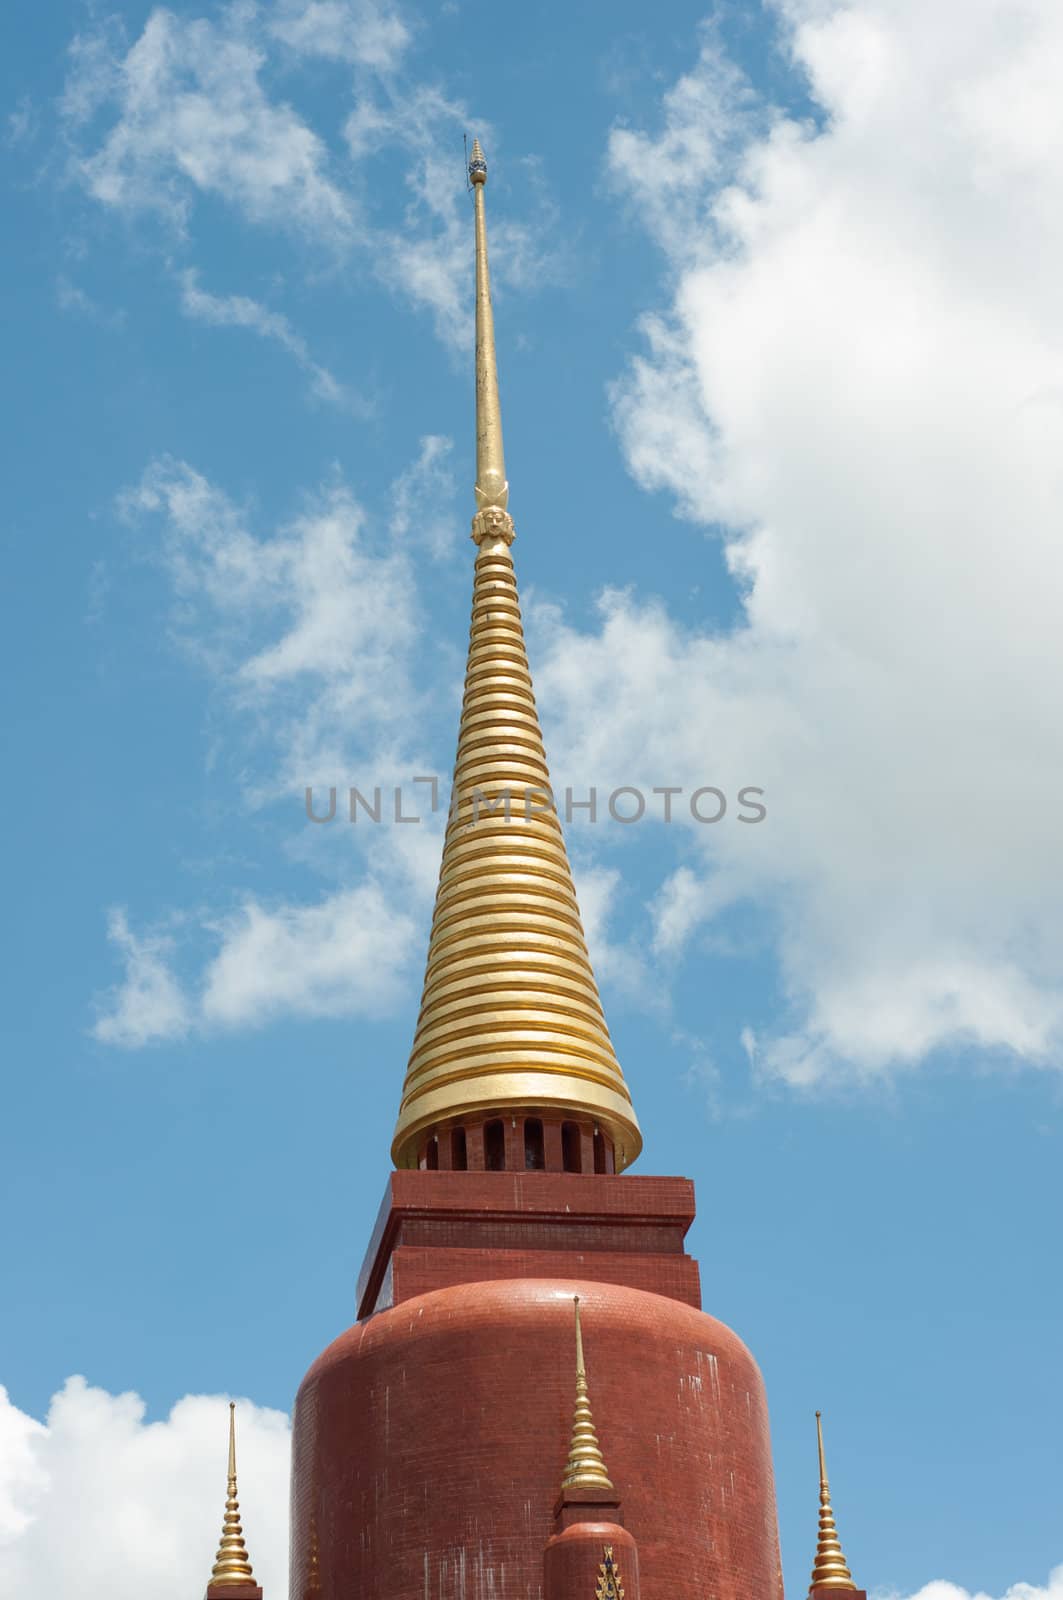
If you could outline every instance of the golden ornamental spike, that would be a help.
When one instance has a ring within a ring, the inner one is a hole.
[[[237,1494],[235,1439],[235,1402],[230,1402],[229,1450],[227,1495],[222,1534],[210,1580],[209,1587],[253,1584],[255,1580],[243,1536]]]
[[[608,1475],[594,1426],[588,1394],[582,1339],[579,1296],[574,1298],[576,1344],[576,1398],[571,1443],[566,1470],[562,1482],[562,1489],[572,1488],[613,1490],[613,1485]]]
[[[434,1125],[489,1113],[548,1110],[593,1119],[612,1139],[617,1172],[637,1158],[643,1142],[629,1092],[613,1048],[589,958],[561,825],[557,814],[530,675],[510,546],[515,536],[508,506],[483,200],[487,169],[480,142],[474,139],[468,168],[475,204],[476,284],[476,507],[471,534],[477,545],[469,650],[451,803],[429,946],[421,1008],[392,1146],[396,1167],[417,1167],[420,1142]]]
[[[809,1591],[810,1596],[818,1589],[856,1590],[857,1586],[845,1561],[834,1520],[825,1460],[821,1413],[817,1410],[816,1414],[820,1472],[820,1501],[818,1542]]]

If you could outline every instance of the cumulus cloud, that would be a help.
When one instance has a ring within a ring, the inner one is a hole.
[[[1024,1582],[1017,1582],[1006,1589],[1000,1600],[1063,1600],[1063,1565],[1052,1570],[1045,1585],[1040,1586]],[[991,1600],[990,1596],[981,1591],[975,1594],[946,1580],[938,1579],[925,1585],[907,1600]],[[900,1600],[894,1592],[877,1591],[874,1600]]]
[[[960,1045],[1040,1065],[1058,1061],[1063,1027],[1057,956],[1063,941],[1063,862],[1056,799],[1063,774],[1063,732],[1055,687],[1063,678],[1059,506],[1063,497],[1063,316],[1056,287],[1063,269],[1057,197],[1063,176],[1063,104],[1050,86],[1063,54],[1063,14],[1046,0],[1015,8],[978,0],[967,9],[961,41],[943,13],[910,0],[779,0],[779,33],[817,113],[800,121],[751,100],[709,35],[689,75],[666,97],[658,130],[616,129],[609,151],[611,178],[643,202],[651,173],[681,187],[697,226],[677,232],[652,207],[645,211],[676,277],[673,303],[644,321],[644,347],[613,390],[614,415],[629,467],[642,486],[672,495],[679,515],[721,531],[744,613],[732,632],[684,629],[656,603],[607,595],[596,631],[560,630],[537,684],[545,705],[561,709],[553,758],[583,781],[763,784],[770,812],[763,825],[682,829],[683,869],[656,899],[654,934],[660,952],[696,944],[698,930],[735,900],[759,904],[775,939],[785,1004],[782,1016],[751,1018],[760,1071],[808,1086],[842,1074],[875,1075]],[[735,148],[725,127],[736,98],[745,107]],[[608,729],[591,707],[611,705]]]
[[[169,966],[174,944],[168,935],[156,931],[138,935],[131,931],[126,912],[121,908],[114,908],[108,918],[108,937],[119,953],[125,970],[121,983],[98,1001],[98,1014],[92,1028],[93,1035],[103,1043],[129,1048],[139,1048],[154,1042],[182,1037],[189,1029],[191,1018],[189,1003],[180,983]]]
[[[310,378],[313,392],[319,397],[334,404],[345,405],[352,401],[347,392],[330,371],[312,359],[305,339],[293,329],[287,317],[244,295],[216,295],[202,288],[197,270],[189,268],[181,274],[181,309],[188,318],[211,325],[243,328],[274,342],[291,355]]]
[[[228,1421],[228,1400],[219,1396],[187,1396],[163,1420],[147,1421],[145,1403],[135,1394],[112,1395],[74,1376],[54,1398],[43,1424],[16,1408],[0,1386],[0,1590],[32,1600],[74,1592],[85,1600],[131,1600],[149,1590],[164,1600],[181,1600],[204,1589],[219,1540],[224,1503]],[[290,1442],[288,1419],[283,1413],[239,1400],[237,1414],[241,1509],[245,1536],[257,1579],[271,1597],[287,1591],[287,1509]]]

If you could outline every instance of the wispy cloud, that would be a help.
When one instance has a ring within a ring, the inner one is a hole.
[[[109,913],[108,937],[117,950],[124,967],[124,975],[120,984],[107,995],[98,999],[98,1015],[91,1031],[100,1042],[127,1048],[139,1048],[152,1043],[181,1037],[188,1032],[192,1019],[189,1002],[170,964],[174,946],[170,936],[158,932],[136,935],[130,929],[126,912],[119,907]]]
[[[345,62],[370,68],[382,73],[390,73],[397,69],[411,41],[411,31],[395,6],[377,0],[277,0],[267,24],[270,33],[295,53]]]
[[[205,1025],[260,1026],[283,1014],[310,1017],[387,1016],[404,995],[411,974],[410,951],[419,948],[415,920],[396,895],[372,882],[325,897],[317,903],[269,908],[247,900],[237,913],[218,926],[222,946],[206,971],[201,1014]]]
[[[439,338],[453,350],[467,350],[473,333],[467,282],[469,220],[462,138],[473,120],[467,107],[438,84],[403,73],[410,27],[386,0],[290,0],[267,11],[232,0],[209,20],[156,9],[131,45],[115,20],[80,35],[73,43],[63,107],[74,179],[101,205],[122,215],[162,218],[169,236],[192,248],[197,206],[207,198],[220,201],[247,223],[287,233],[329,265],[356,255],[384,286],[431,316]],[[496,216],[497,284],[532,292],[558,276],[557,205],[535,162],[524,162],[534,200],[525,217]],[[274,93],[273,71],[298,61],[312,58],[351,66],[353,108],[345,125],[346,153],[334,156],[311,117]],[[238,296],[225,298],[230,317],[284,342],[296,354],[297,333],[278,330],[273,310],[254,311]],[[394,183],[389,181],[384,212],[367,174],[379,169],[386,150],[389,176],[397,159],[404,169],[407,203],[399,221],[394,221]]]
[[[303,821],[304,788],[369,771],[384,788],[426,768],[418,756],[419,698],[410,691],[409,657],[415,641],[416,592],[403,542],[431,542],[437,535],[416,516],[428,486],[444,477],[448,441],[432,436],[396,490],[399,522],[373,541],[365,513],[339,481],[309,499],[303,514],[264,537],[251,532],[248,513],[187,464],[162,457],[120,499],[124,517],[155,539],[154,552],[174,589],[173,636],[208,676],[241,751],[239,771],[250,808],[283,798],[290,807],[292,848],[317,860],[322,835]],[[109,932],[124,966],[124,978],[99,1003],[94,1035],[103,1042],[133,1048],[187,1033],[261,1025],[280,1015],[380,1017],[404,1002],[413,976],[409,953],[418,947],[414,917],[424,917],[438,868],[438,818],[414,829],[384,829],[356,834],[329,834],[330,872],[346,881],[326,894],[279,903],[236,891],[227,907],[185,909],[178,918],[186,951],[184,979],[175,977],[176,946],[172,928],[134,933],[122,912],[113,913]]]
[[[152,12],[139,39],[125,49],[112,30],[80,37],[73,46],[64,103],[70,125],[85,128],[105,106],[116,114],[95,151],[74,157],[74,171],[95,200],[126,213],[155,212],[183,231],[197,195],[219,196],[251,220],[304,231],[327,245],[338,246],[349,238],[356,219],[352,200],[330,176],[326,145],[290,105],[271,99],[262,77],[265,61],[254,8],[235,3],[221,10],[218,22],[182,17],[161,8]]]
[[[305,339],[293,329],[287,317],[244,295],[216,295],[202,288],[197,270],[189,268],[181,274],[181,309],[188,318],[213,326],[243,328],[277,344],[291,355],[310,378],[313,394],[330,403],[358,410],[363,416],[372,409],[349,394],[328,369],[313,360]]]
[[[426,435],[421,439],[418,457],[398,478],[392,488],[392,530],[398,539],[425,545],[437,559],[454,548],[457,519],[453,511],[455,485],[449,462],[453,447],[452,439],[439,435]]]
[[[56,300],[61,310],[84,318],[101,326],[114,330],[124,326],[126,319],[124,310],[120,308],[105,308],[82,288],[61,274],[56,281]]]
[[[6,118],[6,129],[3,141],[10,149],[30,144],[36,136],[40,125],[40,117],[30,95],[22,95],[13,110],[9,111]]]
[[[260,536],[251,530],[249,514],[187,463],[163,457],[119,500],[124,516],[135,525],[155,530],[157,554],[175,591],[174,633],[209,673],[219,692],[244,713],[275,751],[279,765],[260,792],[302,794],[305,784],[351,770],[355,752],[383,741],[398,749],[413,727],[417,698],[412,692],[409,665],[416,638],[416,592],[405,555],[387,536],[371,536],[365,512],[339,479],[307,498],[306,510],[276,530]]]

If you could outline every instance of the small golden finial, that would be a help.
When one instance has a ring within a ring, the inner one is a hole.
[[[571,1443],[567,1466],[562,1482],[562,1488],[587,1488],[613,1490],[613,1485],[608,1475],[595,1430],[588,1396],[580,1317],[580,1301],[577,1295],[574,1299],[576,1342],[576,1399]]]
[[[809,1591],[810,1595],[819,1589],[834,1589],[855,1591],[857,1587],[845,1560],[840,1544],[834,1520],[825,1460],[821,1413],[817,1410],[816,1414],[820,1473],[820,1501],[818,1542]]]
[[[478,138],[474,138],[469,161],[469,179],[471,184],[485,184],[487,177],[487,167],[482,148]]]
[[[254,1584],[254,1578],[242,1531],[237,1494],[235,1439],[235,1402],[230,1402],[229,1448],[227,1496],[221,1539],[208,1587]]]

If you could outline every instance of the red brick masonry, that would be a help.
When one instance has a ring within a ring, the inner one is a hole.
[[[447,1285],[504,1278],[571,1276],[643,1289],[701,1307],[698,1263],[684,1253],[684,1238],[696,1212],[691,1180],[676,1177],[583,1175],[552,1173],[410,1171],[392,1172],[359,1279],[357,1297],[359,1318]]]
[[[462,1284],[411,1298],[350,1328],[312,1366],[300,1390],[294,1414],[291,1600],[528,1600],[542,1600],[544,1551],[557,1531],[555,1509],[570,1438],[574,1392],[572,1295],[581,1295],[591,1401],[604,1458],[623,1504],[624,1526],[637,1543],[642,1594],[669,1600],[782,1600],[766,1399],[752,1356],[729,1329],[687,1304],[642,1290],[571,1277]]]

